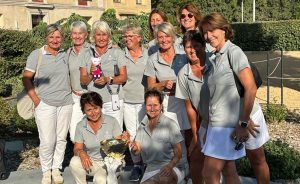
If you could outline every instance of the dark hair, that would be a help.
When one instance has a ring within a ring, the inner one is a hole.
[[[230,24],[225,18],[223,15],[217,12],[212,12],[204,17],[200,23],[200,29],[203,35],[202,25],[208,24],[214,29],[220,29],[224,31],[225,31],[225,38],[226,40],[230,40],[232,41],[234,37],[234,32]]]
[[[159,101],[160,104],[164,103],[163,102],[163,97],[162,93],[158,90],[154,88],[152,89],[147,90],[144,96],[144,100],[146,104],[146,100],[150,97],[157,97]]]
[[[88,93],[83,93],[80,99],[80,104],[82,112],[84,113],[84,110],[85,104],[90,104],[94,106],[99,106],[101,109],[103,105],[103,101],[101,95],[95,92],[86,92]]]
[[[196,21],[195,25],[195,29],[196,28],[201,20],[202,16],[200,12],[196,6],[192,4],[186,4],[182,6],[181,6],[177,13],[177,19],[180,24],[181,32],[184,33],[187,31],[181,24],[180,16],[183,10],[185,9],[190,12],[193,13],[194,16]]]
[[[153,9],[150,14],[149,17],[148,22],[150,33],[150,35],[153,39],[154,35],[153,33],[154,31],[151,25],[151,18],[154,13],[155,15],[155,13],[160,15],[164,22],[168,22],[168,18],[165,13],[157,9]]]
[[[195,30],[190,30],[186,32],[183,37],[183,43],[182,41],[184,48],[186,44],[186,43],[190,41],[194,41],[199,42],[204,48],[205,46],[205,41],[203,37],[199,31]]]

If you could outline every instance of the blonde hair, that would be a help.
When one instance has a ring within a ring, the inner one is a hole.
[[[59,31],[62,37],[63,37],[63,32],[60,26],[56,24],[49,24],[46,28],[46,37],[47,37],[52,34],[56,31]]]
[[[111,30],[108,24],[106,23],[108,22],[97,20],[99,21],[96,21],[93,23],[91,32],[90,37],[90,41],[92,44],[95,43],[95,39],[94,38],[96,31],[97,30],[98,30],[107,34],[108,34],[108,35],[111,40],[112,34]]]
[[[168,22],[164,22],[160,24],[155,27],[154,31],[154,35],[157,41],[158,32],[162,32],[169,36],[172,36],[173,38],[174,43],[176,39],[176,33],[172,24]]]

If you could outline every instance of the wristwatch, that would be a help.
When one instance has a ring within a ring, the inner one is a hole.
[[[244,128],[247,128],[248,126],[248,121],[245,121],[239,120],[239,125]]]
[[[109,77],[110,79],[109,83],[110,85],[113,84],[113,77]]]

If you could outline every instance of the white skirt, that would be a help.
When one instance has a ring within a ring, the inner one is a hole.
[[[217,127],[212,127],[210,123],[208,126],[207,133],[206,141],[203,146],[202,148],[202,152],[207,156],[224,160],[235,160],[245,156],[246,155],[245,148],[244,148],[240,150],[235,150],[235,146],[236,146],[235,142],[231,139],[231,135],[234,130],[234,128]]]

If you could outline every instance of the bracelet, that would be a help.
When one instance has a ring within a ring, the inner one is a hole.
[[[80,152],[81,153],[85,151],[82,149],[78,151],[77,152],[77,156],[81,157],[80,156]]]

